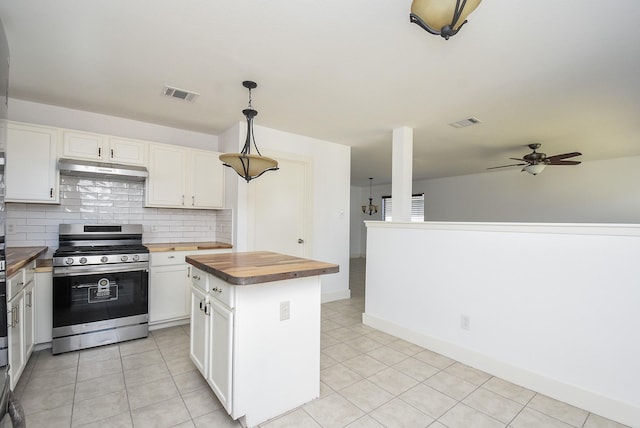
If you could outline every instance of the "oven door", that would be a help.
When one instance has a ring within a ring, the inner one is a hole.
[[[140,315],[146,315],[148,311],[148,270],[142,270],[123,272],[107,272],[67,276],[53,276],[53,327],[56,328]]]

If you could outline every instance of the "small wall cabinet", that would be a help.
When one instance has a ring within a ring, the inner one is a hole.
[[[7,126],[6,170],[6,189],[5,202],[59,203],[57,159],[57,150],[58,132],[56,128],[9,122]]]
[[[76,159],[91,160],[101,162],[127,164],[143,166],[146,164],[147,142],[99,134],[81,132],[66,130],[63,132],[62,157]]]

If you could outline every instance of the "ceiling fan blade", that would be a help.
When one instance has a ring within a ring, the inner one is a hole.
[[[549,165],[554,165],[558,166],[563,165],[577,165],[581,163],[581,161],[571,161],[559,160],[555,160],[550,162],[544,162]]]
[[[550,161],[552,165],[553,164],[557,161],[563,160],[569,158],[582,155],[582,153],[578,152],[571,152],[573,153],[568,153],[550,156],[546,158],[546,161]]]
[[[509,158],[509,159],[518,161],[527,162],[525,159],[517,158]]]
[[[518,166],[523,166],[528,164],[526,163],[518,163],[520,164],[515,164],[500,166],[487,168],[487,170],[502,168]]]

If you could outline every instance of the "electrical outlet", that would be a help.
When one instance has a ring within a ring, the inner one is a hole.
[[[15,224],[11,223],[7,223],[7,232],[8,234],[12,234],[15,233]]]
[[[468,315],[462,314],[461,313],[460,320],[460,327],[465,330],[470,330],[470,318]]]
[[[290,319],[290,302],[288,301],[282,301],[284,302],[280,302],[280,321],[282,321]]]

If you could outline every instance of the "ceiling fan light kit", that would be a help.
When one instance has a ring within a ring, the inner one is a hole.
[[[435,35],[439,35],[447,40],[458,32],[461,27],[466,23],[468,15],[474,11],[482,0],[413,0],[411,8],[410,21],[418,25],[428,32]]]
[[[579,165],[582,161],[568,160],[565,159],[583,155],[579,152],[573,152],[550,156],[548,156],[544,153],[535,151],[541,147],[541,144],[537,143],[532,143],[527,145],[533,151],[521,158],[509,158],[512,160],[523,162],[521,163],[513,164],[487,168],[489,170],[517,166],[523,166],[522,171],[534,175],[541,173],[548,165],[561,166]]]
[[[257,87],[257,83],[250,81],[243,81],[243,86],[249,90],[249,100],[248,107],[242,111],[247,121],[247,134],[244,146],[241,153],[229,153],[220,155],[219,158],[223,165],[232,168],[241,177],[247,182],[260,176],[266,172],[278,170],[278,162],[272,158],[266,157],[261,155],[255,142],[255,138],[253,128],[253,120],[258,113],[252,106],[251,90]],[[251,143],[255,148],[257,155],[251,153]]]

